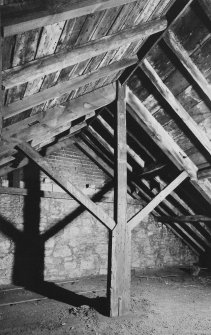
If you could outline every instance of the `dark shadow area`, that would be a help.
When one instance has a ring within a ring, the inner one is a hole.
[[[24,224],[23,231],[20,237],[16,242],[14,258],[13,279],[13,283],[16,285],[26,286],[30,285],[32,286],[43,281],[44,263],[44,245],[40,237],[40,174],[39,169],[30,163],[27,167],[24,168],[24,174],[25,188],[28,189],[28,195],[24,199]]]
[[[64,303],[68,304],[75,307],[79,307],[85,305],[89,306],[89,307],[93,308],[100,313],[105,316],[109,316],[108,299],[105,297],[101,297],[91,298],[83,296],[68,290],[48,281],[44,281],[39,284],[39,285],[31,287],[27,287],[25,288],[29,289],[34,292],[42,295],[51,299]]]
[[[86,305],[90,306],[103,315],[108,315],[109,310],[108,305],[108,298],[89,298],[67,290],[53,283],[44,280],[44,268],[45,246],[45,242],[57,233],[86,210],[81,204],[70,214],[43,233],[40,233],[40,173],[38,168],[34,164],[29,164],[24,170],[24,176],[25,186],[28,190],[28,195],[24,197],[23,230],[19,230],[13,223],[1,216],[0,217],[0,231],[8,238],[12,240],[15,244],[13,274],[12,280],[15,285],[21,286],[31,291],[54,300],[68,304],[75,307]],[[96,194],[92,198],[93,201],[100,201],[113,186],[111,181]]]

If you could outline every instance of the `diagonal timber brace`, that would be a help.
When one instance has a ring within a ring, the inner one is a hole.
[[[131,230],[135,228],[142,220],[154,210],[156,206],[157,206],[178,186],[188,177],[188,173],[185,171],[184,171],[166,187],[156,196],[152,199],[150,203],[149,203],[139,212],[128,221],[129,226]]]
[[[64,178],[62,175],[58,175],[58,172],[54,170],[48,162],[36,151],[27,143],[18,143],[17,146],[20,150],[36,164],[40,167],[41,170],[45,173],[55,182],[61,187],[70,195],[75,198],[78,202],[85,206],[87,210],[91,213],[98,219],[108,228],[112,230],[116,225],[113,219],[108,216],[103,210],[86,196],[75,186]]]

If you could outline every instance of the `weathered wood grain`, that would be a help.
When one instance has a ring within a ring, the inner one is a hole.
[[[109,273],[110,281],[110,286],[108,294],[110,299],[110,316],[121,316],[127,314],[130,309],[130,288],[131,280],[130,276],[131,272],[131,233],[127,226],[127,157],[126,134],[126,111],[125,88],[120,85],[120,83],[117,83],[117,103],[116,126],[116,134],[115,153],[116,167],[115,176],[116,180],[115,199],[116,199],[115,206],[115,217],[116,225],[110,235],[111,240],[110,263]]]
[[[66,125],[76,119],[89,114],[97,109],[102,107],[110,103],[115,100],[115,94],[116,94],[114,85],[110,85],[110,86],[99,89],[91,93],[84,96],[71,101],[64,106],[57,106],[47,111],[41,111],[37,116],[37,120],[39,120],[39,123],[23,129],[19,129],[12,126],[11,128],[4,128],[3,133],[4,136],[12,136],[17,137],[26,141],[33,139],[34,137],[45,136],[46,132],[50,131],[61,126]]]
[[[90,0],[86,1],[84,0],[80,0],[70,4],[67,3],[59,8],[57,8],[57,12],[53,11],[53,12],[49,14],[49,11],[37,12],[33,12],[23,17],[17,17],[16,20],[10,20],[9,18],[5,18],[3,23],[3,27],[4,37],[9,36],[14,34],[18,34],[26,31],[45,26],[82,16],[114,7],[120,6],[129,3],[136,1],[134,0],[104,0],[100,1]]]
[[[145,128],[152,138],[159,146],[164,152],[174,163],[179,169],[186,170],[190,174],[191,178],[196,179],[197,168],[189,159],[185,154],[177,145],[174,141],[163,128],[150,113],[144,106],[138,98],[132,93],[127,86],[127,101],[128,105],[132,108],[132,111],[128,110],[140,125],[145,126]]]
[[[123,60],[119,62],[112,63],[106,67],[100,68],[99,70],[89,74],[82,75],[56,85],[31,96],[9,105],[4,108],[4,119],[6,119],[19,114],[23,111],[29,109],[42,103],[48,100],[53,99],[71,91],[88,83],[91,83],[101,78],[107,77],[109,75],[114,72],[118,72],[120,70],[132,65],[136,63],[137,57],[133,59]]]
[[[110,50],[115,49],[128,42],[134,41],[140,38],[140,35],[144,36],[148,36],[152,34],[161,30],[165,29],[166,25],[166,19],[162,19],[151,22],[142,25],[142,24],[128,30],[122,31],[120,33],[110,36],[104,37],[97,41],[90,42],[84,46],[80,46],[71,51],[63,53],[48,56],[43,58],[44,59],[34,61],[20,67],[16,67],[15,69],[7,70],[3,71],[3,85],[8,88],[43,76],[44,75],[57,71],[69,66],[86,60],[90,58],[98,55],[106,51]]]
[[[164,39],[167,44],[172,50],[189,73],[195,81],[196,83],[202,90],[211,101],[211,87],[204,77],[201,72],[194,63],[191,59],[186,51],[178,40],[176,36],[173,31],[168,31]]]
[[[146,59],[142,61],[141,67],[149,78],[153,84],[164,98],[177,115],[184,123],[195,137],[211,156],[211,143],[205,132],[204,132],[202,128],[199,128],[198,124],[195,121],[186,111],[176,98],[174,96],[172,93],[163,82],[157,74],[156,72],[147,60]]]

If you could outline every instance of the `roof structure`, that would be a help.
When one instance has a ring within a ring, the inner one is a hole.
[[[145,213],[152,212],[160,222],[164,222],[197,254],[207,253],[211,246],[210,212],[211,196],[211,125],[211,39],[210,35],[211,3],[207,0],[137,0],[105,0],[55,1],[8,1],[2,8],[2,77],[1,121],[0,175],[4,175],[27,164],[27,160],[18,149],[29,150],[20,143],[27,142],[37,151],[49,153],[73,142],[109,175],[114,178],[114,151],[117,80],[124,84],[127,104],[127,154],[128,192],[134,197],[144,199],[149,205]],[[171,185],[174,180],[180,181],[175,185]],[[105,223],[107,219],[102,217]]]

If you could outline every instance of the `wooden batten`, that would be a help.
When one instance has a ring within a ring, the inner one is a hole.
[[[113,35],[105,36],[98,40],[91,41],[86,44],[77,47],[71,51],[55,54],[36,60],[30,62],[22,66],[18,66],[8,70],[3,71],[3,85],[7,89],[41,77],[45,75],[59,71],[69,66],[79,63],[106,52],[122,47],[128,43],[137,41],[141,38],[147,37],[166,28],[168,22],[164,19],[159,19],[138,25],[132,28],[121,31]]]
[[[27,14],[20,16],[13,20],[6,17],[3,22],[3,32],[5,37],[18,34],[34,29],[53,24],[59,22],[67,20],[94,13],[98,11],[102,11],[110,8],[120,6],[134,2],[136,0],[98,0],[100,1],[92,0],[79,0],[69,4],[66,1],[66,4],[62,5],[55,9],[51,7],[48,11],[44,11],[37,13],[36,12]]]
[[[41,170],[45,173],[54,181],[76,200],[84,206],[85,206],[87,210],[91,213],[107,227],[111,230],[115,227],[115,223],[113,219],[108,216],[100,207],[93,202],[86,196],[75,186],[71,182],[67,181],[64,177],[51,167],[49,163],[37,152],[29,145],[26,143],[18,143],[17,146],[21,151],[37,165],[41,168]]]
[[[165,36],[164,40],[169,47],[177,57],[179,60],[183,65],[190,75],[208,98],[211,102],[211,86],[206,79],[202,73],[194,63],[189,56],[187,51],[185,50],[172,30],[169,30]]]
[[[131,234],[127,224],[127,158],[126,135],[126,112],[125,89],[118,81],[117,86],[117,102],[116,125],[116,147],[115,152],[116,168],[115,177],[116,181],[115,190],[115,212],[116,226],[110,234],[110,245],[111,245],[109,276],[108,294],[110,302],[110,316],[119,316],[127,314],[130,310],[130,306],[131,258]]]

